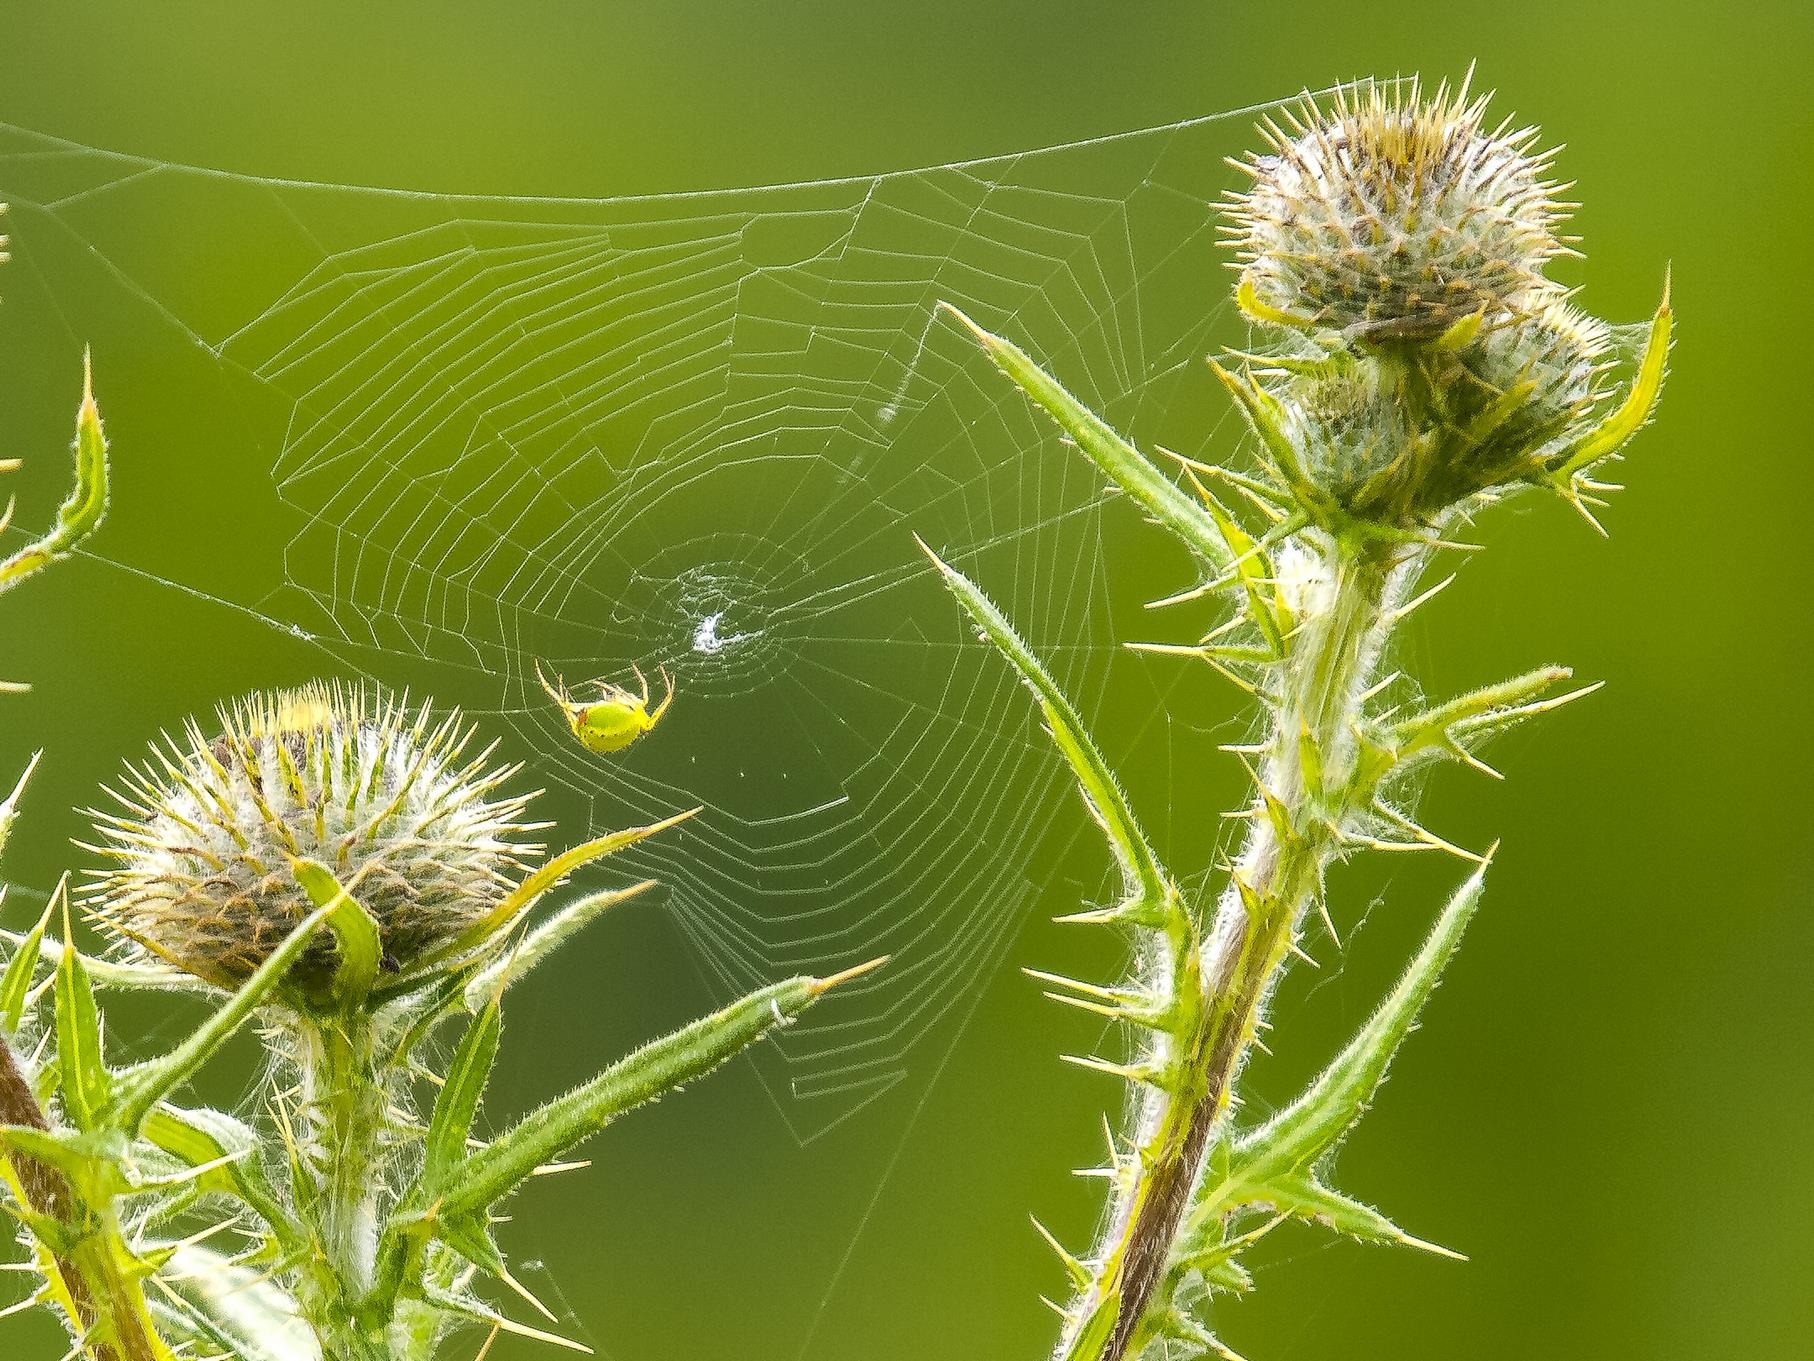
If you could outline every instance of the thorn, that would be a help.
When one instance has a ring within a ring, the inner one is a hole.
[[[1401,1232],[1398,1241],[1406,1246],[1452,1260],[1464,1262],[1470,1260],[1467,1255],[1445,1247]]]
[[[1157,1085],[1157,1073],[1148,1065],[1119,1064],[1093,1056],[1060,1054],[1061,1061],[1089,1070],[1104,1073],[1134,1084],[1144,1084]]]
[[[936,305],[935,310],[947,313],[967,329],[981,343],[987,348],[997,338],[974,321],[955,305],[947,300],[940,299]]]
[[[1445,851],[1471,863],[1483,865],[1487,862],[1485,857],[1460,847],[1434,834],[1411,819],[1384,806],[1376,803],[1373,810],[1388,821],[1398,826],[1429,847]]]
[[[1232,584],[1223,578],[1218,577],[1176,594],[1148,602],[1144,605],[1145,609],[1153,610],[1190,602],[1218,592],[1228,587]]]
[[[550,1310],[531,1292],[511,1275],[506,1268],[498,1273],[500,1278],[509,1288],[550,1322],[559,1323],[557,1316]]]
[[[1201,645],[1190,645],[1135,641],[1128,641],[1122,645],[1130,650],[1139,652],[1196,657],[1206,657],[1206,651]]]
[[[14,813],[27,785],[32,777],[43,755],[43,749],[38,749],[30,758],[11,792],[4,800],[0,800],[0,820],[10,818]]]
[[[1125,990],[1093,984],[1029,967],[1023,967],[1022,972],[1037,981],[1068,989],[1104,1001],[1117,1001],[1126,999],[1131,995]]]
[[[1122,920],[1122,910],[1120,906],[1110,908],[1091,909],[1052,918],[1054,924],[1113,924]]]
[[[1030,1222],[1054,1253],[1058,1255],[1074,1287],[1082,1290],[1091,1283],[1092,1274],[1082,1261],[1067,1251],[1056,1238],[1036,1217],[1029,1215]]]
[[[1335,948],[1340,951],[1342,947],[1340,938],[1333,923],[1329,910],[1326,893],[1317,893],[1314,898],[1319,916]]]
[[[1287,948],[1292,955],[1314,968],[1320,969],[1321,965],[1294,940],[1289,942]]]
[[[1046,990],[1041,993],[1046,999],[1110,1019],[1131,1021],[1135,1018],[1118,1006],[1105,1004],[1088,998]]]
[[[1433,586],[1421,593],[1392,612],[1391,621],[1395,624],[1403,620],[1420,607],[1439,594],[1455,581],[1457,574],[1451,573]]]
[[[949,575],[951,571],[950,567],[937,555],[917,533],[913,531],[912,538],[921,551],[942,574]],[[941,307],[949,305],[941,303]],[[954,307],[952,311],[957,312]]]
[[[1583,499],[1579,488],[1572,485],[1566,489],[1561,489],[1560,494],[1601,538],[1610,538],[1609,534],[1603,525],[1588,508]]]
[[[1459,742],[1452,743],[1451,750],[1462,763],[1496,780],[1501,780],[1505,778],[1503,774],[1480,759]]]
[[[1257,743],[1243,744],[1229,743],[1218,745],[1217,750],[1224,753],[1242,755],[1263,755],[1268,749],[1268,743]]]
[[[815,996],[822,995],[832,989],[878,969],[889,962],[891,956],[885,955],[827,977],[813,980],[809,986]]]

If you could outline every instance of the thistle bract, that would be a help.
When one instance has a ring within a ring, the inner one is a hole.
[[[1610,336],[1604,323],[1553,297],[1526,314],[1484,327],[1460,345],[1425,345],[1404,356],[1356,354],[1330,371],[1291,376],[1275,386],[1284,433],[1302,453],[1306,474],[1344,513],[1375,524],[1408,530],[1434,521],[1451,507],[1500,488],[1546,480],[1552,454],[1588,425],[1615,391],[1609,379]]]
[[[300,860],[326,865],[378,924],[386,970],[402,970],[473,925],[511,893],[538,847],[518,840],[526,797],[492,797],[514,770],[463,755],[469,736],[456,713],[436,722],[426,706],[339,684],[315,684],[298,690],[249,698],[219,712],[221,733],[210,739],[192,722],[128,774],[117,797],[123,814],[95,813],[105,844],[95,848],[118,862],[93,881],[86,906],[133,953],[148,953],[209,983],[228,988],[241,984],[315,906],[293,872]],[[337,948],[333,935],[323,932],[295,967],[291,980],[304,993],[316,992],[333,973]]]
[[[1549,261],[1569,248],[1556,229],[1566,212],[1546,176],[1550,157],[1531,151],[1538,132],[1484,125],[1486,98],[1469,99],[1465,88],[1424,102],[1415,81],[1385,85],[1370,82],[1339,94],[1328,112],[1313,106],[1264,126],[1271,147],[1242,164],[1255,185],[1231,200],[1232,233],[1247,286],[1258,306],[1308,325],[1351,331],[1364,338],[1433,336],[1470,313],[1520,310],[1557,290],[1543,275]]]
[[[931,559],[972,622],[1026,683],[1122,874],[1122,901],[1059,919],[1124,927],[1137,937],[1128,974],[1110,985],[1029,969],[1053,999],[1124,1024],[1122,1052],[1066,1057],[1133,1084],[1130,1115],[1099,1170],[1112,1190],[1095,1245],[1072,1254],[1047,1233],[1073,1289],[1053,1361],[1153,1361],[1235,1355],[1210,1331],[1209,1301],[1253,1286],[1242,1254],[1287,1218],[1316,1222],[1354,1238],[1443,1252],[1331,1184],[1330,1164],[1415,1022],[1481,896],[1487,859],[1424,828],[1412,817],[1415,771],[1443,758],[1486,769],[1473,749],[1495,733],[1591,692],[1554,693],[1570,672],[1545,666],[1421,709],[1403,703],[1398,672],[1379,677],[1397,625],[1447,582],[1415,590],[1452,524],[1521,485],[1548,486],[1585,514],[1611,486],[1592,477],[1649,419],[1665,376],[1673,320],[1667,286],[1627,383],[1612,381],[1609,329],[1573,307],[1544,270],[1566,247],[1534,132],[1485,131],[1484,102],[1442,90],[1426,103],[1408,81],[1389,92],[1371,83],[1266,131],[1272,148],[1248,163],[1257,184],[1234,201],[1232,234],[1243,258],[1236,303],[1255,324],[1254,349],[1211,362],[1255,436],[1253,470],[1178,456],[1194,499],[1014,343],[968,322],[989,356],[1100,470],[1197,556],[1203,582],[1162,604],[1221,594],[1230,617],[1195,640],[1134,643],[1141,650],[1202,660],[1241,686],[1265,711],[1259,740],[1234,746],[1253,782],[1242,849],[1222,856],[1214,898],[1168,871],[1079,714],[1004,613],[957,566]],[[1338,949],[1329,871],[1359,849],[1454,852],[1473,867],[1384,1004],[1294,1102],[1246,1126],[1238,1086],[1249,1051],[1259,1049],[1272,990],[1319,917]]]

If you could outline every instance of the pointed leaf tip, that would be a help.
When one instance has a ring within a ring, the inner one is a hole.
[[[948,300],[940,299],[936,305],[936,310],[947,314],[963,326],[981,343],[986,347],[1000,339],[978,324],[956,305]]]
[[[1302,1181],[1321,1158],[1336,1146],[1366,1109],[1401,1043],[1408,1036],[1439,980],[1481,898],[1495,843],[1449,901],[1387,998],[1338,1055],[1293,1103],[1237,1141],[1238,1182],[1261,1190],[1284,1181]]]
[[[1229,567],[1229,555],[1213,523],[1199,505],[1136,448],[1014,342],[983,330],[954,309],[948,309],[973,330],[989,358],[1024,395],[1056,422],[1063,434],[1120,490],[1218,572]]]
[[[963,572],[944,566],[945,582],[986,640],[1007,660],[1034,696],[1055,746],[1070,766],[1092,816],[1102,828],[1121,869],[1130,896],[1153,904],[1168,900],[1169,881],[1112,772],[1081,719],[1056,682],[999,608]]]
[[[1401,1234],[1398,1241],[1406,1246],[1454,1261],[1465,1262],[1470,1260],[1466,1254],[1453,1250],[1441,1245],[1406,1234]]]
[[[813,980],[810,986],[815,995],[821,995],[833,989],[879,969],[890,961],[891,956],[884,955],[829,976]]]

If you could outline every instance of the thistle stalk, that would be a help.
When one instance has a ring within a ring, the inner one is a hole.
[[[1101,1258],[1119,1265],[1103,1272],[1096,1290],[1119,1288],[1117,1319],[1103,1361],[1137,1354],[1153,1334],[1147,1305],[1161,1276],[1215,1130],[1231,1106],[1236,1078],[1252,1046],[1267,996],[1299,942],[1305,915],[1322,890],[1324,869],[1340,849],[1340,831],[1355,815],[1338,792],[1348,788],[1363,714],[1360,702],[1386,637],[1392,602],[1415,572],[1418,554],[1403,549],[1335,542],[1327,545],[1329,590],[1304,618],[1276,674],[1281,692],[1242,851],[1230,871],[1203,948],[1201,1028],[1185,1042],[1188,1065],[1201,1075],[1184,1102],[1160,1088],[1151,1095],[1152,1111],[1144,1118],[1161,1136],[1137,1138],[1142,1151],[1125,1221]],[[1306,770],[1306,756],[1313,751],[1318,770]]]
[[[1587,693],[1551,694],[1569,671],[1548,666],[1417,711],[1410,682],[1375,679],[1395,626],[1430,593],[1411,595],[1450,527],[1520,487],[1548,488],[1588,516],[1608,487],[1589,475],[1646,424],[1661,389],[1673,321],[1667,289],[1622,395],[1609,380],[1617,365],[1609,328],[1574,308],[1545,270],[1569,248],[1534,130],[1487,129],[1484,100],[1442,89],[1426,102],[1413,82],[1405,91],[1369,86],[1264,127],[1270,148],[1247,166],[1256,184],[1230,207],[1242,271],[1235,300],[1258,330],[1262,348],[1210,366],[1248,422],[1258,465],[1250,473],[1182,459],[1188,495],[1016,345],[957,314],[995,362],[1131,500],[1193,551],[1208,579],[1173,600],[1221,596],[1232,616],[1197,642],[1132,645],[1209,662],[1260,704],[1266,736],[1240,753],[1255,784],[1244,844],[1211,902],[1189,902],[1158,858],[1081,719],[1006,618],[960,570],[932,559],[974,623],[1028,684],[1123,872],[1123,902],[1064,919],[1116,926],[1146,938],[1135,977],[1109,987],[1030,970],[1056,999],[1126,1023],[1134,1057],[1074,1061],[1128,1079],[1138,1093],[1127,1128],[1111,1138],[1105,1230],[1087,1254],[1059,1253],[1074,1288],[1055,1353],[1057,1361],[1169,1361],[1233,1353],[1210,1331],[1204,1312],[1214,1294],[1248,1289],[1243,1252],[1284,1219],[1311,1220],[1357,1238],[1442,1252],[1326,1182],[1335,1148],[1364,1111],[1479,903],[1488,858],[1460,849],[1412,820],[1408,775],[1438,758],[1480,766],[1473,749],[1493,733]],[[1364,849],[1450,851],[1474,865],[1381,1008],[1296,1100],[1258,1128],[1240,1129],[1238,1084],[1274,990],[1318,910],[1335,944],[1325,878],[1337,859]],[[1212,483],[1252,503],[1261,522],[1251,530],[1219,500]]]
[[[25,1211],[71,1228],[66,1248],[40,1244],[40,1257],[51,1293],[82,1335],[92,1337],[91,1348],[97,1361],[156,1361],[165,1356],[148,1325],[142,1292],[116,1269],[106,1241],[118,1232],[117,1222],[83,1224],[75,1191],[61,1170],[26,1153],[0,1159],[0,1173]],[[49,1133],[50,1124],[5,1040],[0,1039],[0,1124]]]
[[[305,1315],[316,1322],[326,1354],[354,1361],[385,1361],[392,1353],[381,1328],[375,1337],[359,1322],[359,1306],[372,1286],[389,1158],[386,1135],[392,1098],[386,1087],[371,1018],[356,1009],[281,1026],[295,1047],[302,1157],[314,1185],[302,1197],[321,1259],[304,1272],[298,1298]]]

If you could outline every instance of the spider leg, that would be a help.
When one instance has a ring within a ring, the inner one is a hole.
[[[650,694],[648,681],[637,664],[632,663],[632,671],[639,683],[641,701],[646,709],[649,700]]]
[[[564,708],[570,708],[572,703],[562,679],[559,690],[550,685],[543,673],[540,661],[536,659],[534,663],[535,674],[541,686],[551,699]],[[561,679],[557,674],[557,680]]]
[[[664,664],[659,670],[664,684],[665,692],[661,702],[649,716],[648,723],[651,727],[658,722],[669,707],[674,697],[675,691],[674,681]]]

